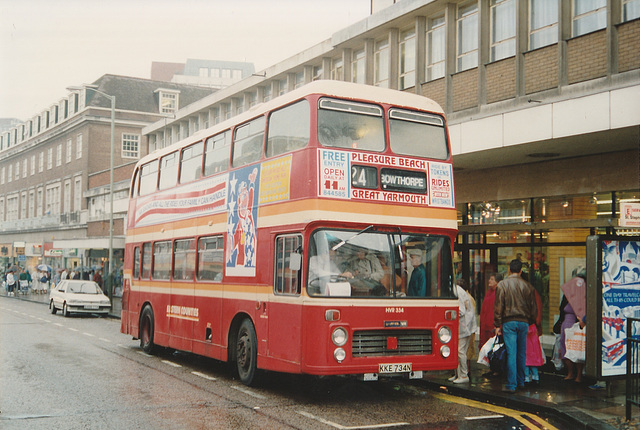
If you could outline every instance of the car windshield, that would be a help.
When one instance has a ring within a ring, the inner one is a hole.
[[[454,298],[452,275],[452,255],[450,241],[447,236],[425,235],[404,235],[373,232],[371,227],[363,231],[335,230],[318,230],[312,235],[309,246],[307,289],[309,296],[367,297],[416,298]]]
[[[74,283],[68,285],[67,291],[68,293],[85,294],[101,294],[102,292],[96,283]]]

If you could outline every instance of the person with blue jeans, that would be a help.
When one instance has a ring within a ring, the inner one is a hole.
[[[526,352],[527,336],[529,325],[536,323],[537,309],[534,288],[521,277],[522,269],[522,261],[515,259],[510,262],[509,269],[509,276],[497,284],[494,311],[494,325],[496,329],[496,335],[502,335],[507,351],[507,381],[502,391],[514,393],[518,387],[523,387],[525,382],[526,362]]]

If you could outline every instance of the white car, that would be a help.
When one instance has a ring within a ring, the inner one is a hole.
[[[67,317],[71,313],[85,313],[108,314],[111,307],[109,299],[102,291],[96,282],[84,280],[71,280],[62,280],[50,292],[49,302],[50,312],[55,315],[58,309],[62,310],[64,316]]]

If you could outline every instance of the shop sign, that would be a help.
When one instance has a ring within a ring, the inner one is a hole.
[[[620,214],[619,225],[622,227],[640,227],[640,203],[630,203],[626,202],[624,203],[620,203]]]
[[[45,251],[45,256],[58,257],[62,256],[63,254],[63,250],[61,249],[51,249]]]
[[[67,257],[77,257],[78,254],[77,249],[73,248],[74,249],[64,249],[64,256]]]

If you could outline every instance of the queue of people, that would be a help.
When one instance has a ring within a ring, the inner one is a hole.
[[[102,269],[82,270],[62,268],[57,270],[45,265],[40,265],[30,270],[17,265],[13,265],[6,269],[2,277],[2,283],[7,296],[11,297],[21,294],[48,294],[51,288],[58,284],[61,280],[68,279],[81,279],[95,281],[104,292],[108,288],[102,275]],[[118,295],[121,290],[122,274],[121,270],[109,278],[114,288],[114,294]]]

